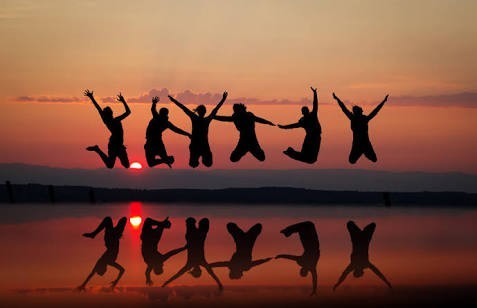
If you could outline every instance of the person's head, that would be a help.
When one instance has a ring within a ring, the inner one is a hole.
[[[200,268],[200,266],[194,266],[196,267],[192,267],[194,268],[188,272],[195,278],[199,278],[200,277],[202,272]]]
[[[200,116],[198,117],[204,117],[206,113],[206,108],[205,106],[201,104],[202,105],[197,106],[194,111]]]
[[[363,111],[363,109],[361,107],[357,106],[353,106],[352,110],[354,115],[362,115]]]
[[[303,267],[300,269],[300,276],[305,277],[306,277],[309,271],[307,268]]]
[[[304,116],[308,114],[309,114],[309,108],[307,106],[303,106],[301,109],[301,111]]]
[[[100,276],[102,276],[106,273],[107,265],[105,261],[101,259],[100,259],[95,266],[94,271],[95,272]]]
[[[357,278],[361,277],[361,275],[362,277],[364,273],[363,268],[359,267],[360,268],[355,268],[353,272],[353,276]]]
[[[164,108],[160,108],[159,113],[160,116],[166,118],[166,119],[168,118],[168,114],[169,112],[167,108],[163,107]]]
[[[109,119],[112,119],[113,117],[113,113],[112,109],[108,106],[103,109],[103,116]]]
[[[157,263],[153,265],[153,272],[157,275],[159,275],[163,273],[163,264],[161,263]]]
[[[240,279],[243,275],[243,271],[239,269],[230,269],[229,276],[230,279]]]
[[[242,103],[237,103],[233,105],[233,109],[235,113],[245,112],[246,110],[246,106]]]

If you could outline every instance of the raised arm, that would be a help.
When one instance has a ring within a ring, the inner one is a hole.
[[[167,285],[181,276],[187,272],[190,268],[191,267],[185,266],[184,267],[180,269],[177,273],[165,282],[162,286],[163,287],[167,286]]]
[[[114,262],[114,263],[109,264],[119,270],[119,272],[117,278],[113,281],[111,283],[111,287],[114,288],[117,284],[124,273],[125,272],[124,268],[120,265],[118,263]]]
[[[171,257],[187,249],[187,246],[183,246],[183,247],[171,250],[172,251],[167,252],[164,256],[164,261],[165,261]]]
[[[298,128],[302,127],[301,123],[299,122],[295,123],[286,125],[282,125],[278,124],[278,127],[282,129],[291,129]]]
[[[318,102],[317,89],[312,87],[310,87],[313,92],[314,96],[313,102],[313,106],[312,113],[316,114],[318,110]]]
[[[389,95],[386,95],[383,101],[368,115],[368,120],[370,120],[376,116],[378,112],[379,112],[386,102],[388,98]]]
[[[93,91],[90,91],[89,89],[85,89],[87,90],[84,90],[84,96],[89,97],[95,107],[101,116],[102,116],[102,110],[98,103],[97,102],[94,97]]]
[[[159,101],[160,100],[159,97],[156,96],[152,98],[151,112],[153,117],[157,117],[158,115],[157,108],[157,104]]]
[[[347,276],[353,269],[352,265],[350,263],[345,269],[335,285],[333,287],[333,291],[345,280]]]
[[[145,270],[146,281],[146,285],[151,286],[153,285],[153,281],[151,279],[151,272],[153,268],[153,267],[148,265],[146,271]]]
[[[317,273],[316,268],[314,268],[309,272],[311,273],[312,281],[312,294],[311,292],[310,296],[316,295],[317,289]]]
[[[208,117],[211,118],[215,118],[216,115],[218,111],[225,101],[228,95],[228,92],[225,91],[221,100],[212,111]]]
[[[254,115],[254,120],[258,123],[272,125],[270,126],[275,126],[275,124],[265,119],[255,116]]]
[[[371,263],[369,263],[369,267],[379,278],[385,282],[390,289],[392,288],[391,284],[390,283],[385,277],[379,270],[378,268]]]
[[[193,112],[186,107],[181,103],[175,99],[171,96],[169,94],[168,98],[169,96],[170,101],[177,105],[180,108],[191,118],[193,118],[195,116],[194,112]]]
[[[336,93],[333,93],[333,97],[338,103],[340,107],[347,117],[350,119],[352,118],[352,113],[348,110],[344,104],[335,94]]]
[[[172,130],[174,132],[178,134],[186,136],[190,138],[191,138],[192,135],[189,133],[177,127],[170,122],[168,124],[168,128]]]
[[[121,93],[119,93],[117,97],[117,100],[123,104],[125,108],[125,112],[121,115],[117,117],[116,118],[116,119],[121,120],[125,119],[125,118],[131,114],[131,113],[130,109]]]

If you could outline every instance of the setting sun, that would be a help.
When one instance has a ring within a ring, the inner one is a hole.
[[[130,164],[130,168],[132,169],[136,169],[137,170],[142,169],[142,167],[141,163],[137,162],[134,162]]]
[[[134,216],[129,218],[130,224],[135,228],[139,227],[142,222],[142,218],[139,216]]]

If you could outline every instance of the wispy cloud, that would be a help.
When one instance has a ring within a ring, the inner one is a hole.
[[[408,106],[435,106],[456,107],[477,108],[477,92],[464,92],[462,93],[448,94],[428,96],[390,96],[389,100],[393,105]],[[126,93],[123,93],[129,103],[149,103],[154,96],[160,97],[161,101],[168,101],[167,95],[170,95],[185,104],[215,104],[220,101],[223,93],[195,93],[189,90],[176,93],[172,93],[166,88],[160,89],[153,89],[138,96],[128,97]],[[241,102],[252,105],[306,105],[311,103],[311,97],[294,100],[284,99],[274,99],[266,100],[249,97],[235,97],[231,96],[228,100],[231,102]],[[17,102],[46,103],[71,103],[84,101],[86,97],[66,97],[44,96],[20,96],[13,99]],[[100,101],[107,103],[114,102],[116,98],[112,95],[107,97],[99,98]],[[331,103],[331,97],[325,100],[321,99],[321,103]],[[376,102],[369,102],[369,104],[376,104]]]

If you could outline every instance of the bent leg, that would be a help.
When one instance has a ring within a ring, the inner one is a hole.
[[[353,143],[351,151],[349,155],[349,161],[351,164],[355,164],[359,158],[360,158],[363,153],[361,146],[357,145]]]
[[[230,156],[230,161],[233,162],[237,162],[248,152],[248,148],[239,140],[239,142],[236,147],[232,152]]]
[[[117,155],[121,163],[124,168],[129,168],[130,164],[126,150],[126,147],[123,145],[118,152],[118,154]]]
[[[109,148],[108,151],[109,156],[104,153],[98,146],[93,146],[95,147],[89,147],[87,148],[88,150],[96,152],[98,154],[105,165],[106,167],[110,169],[114,167],[116,156],[113,152],[113,155],[112,152]]]
[[[211,167],[213,163],[213,158],[212,153],[210,149],[211,148],[207,148],[202,154],[202,161],[203,165],[207,167]]]
[[[265,159],[265,154],[263,150],[257,142],[251,149],[250,152],[256,159],[260,161],[264,161]]]
[[[370,142],[369,143],[365,149],[364,152],[365,157],[367,157],[370,161],[375,162],[377,162],[377,157],[375,152]]]

